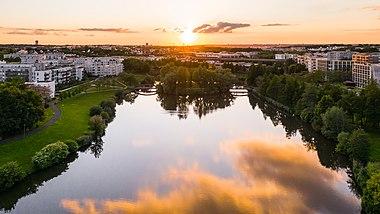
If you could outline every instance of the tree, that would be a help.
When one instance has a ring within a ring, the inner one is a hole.
[[[363,115],[365,118],[366,126],[370,127],[371,128],[378,128],[380,124],[380,107],[379,109],[380,103],[380,89],[375,81],[371,81],[362,91],[361,95],[364,99],[364,106]]]
[[[15,82],[7,82],[0,85],[0,137],[3,137],[19,133],[23,130],[32,128],[36,125],[39,120],[41,120],[44,114],[44,105],[42,97],[34,91],[25,87],[22,83],[22,85]]]
[[[367,182],[367,184],[364,190],[362,201],[363,210],[367,213],[380,213],[380,172],[379,172],[375,174],[371,176],[371,177]]]
[[[322,129],[322,134],[331,139],[336,139],[339,133],[346,131],[349,129],[349,124],[346,113],[340,108],[335,106],[326,111],[326,113],[322,115],[322,120],[323,124]]]
[[[90,108],[89,114],[91,117],[96,115],[100,115],[103,110],[100,106],[94,106]]]
[[[369,154],[369,146],[370,148],[368,137],[366,133],[362,130],[359,129],[354,131],[350,134],[346,132],[341,132],[338,136],[338,142],[339,142],[336,148],[337,151],[344,154],[349,156],[352,160],[358,161],[363,164],[366,164],[368,160]]]
[[[90,129],[94,132],[94,136],[99,137],[103,135],[105,131],[106,126],[105,122],[101,116],[100,115],[96,115],[92,117],[91,116],[89,123]]]

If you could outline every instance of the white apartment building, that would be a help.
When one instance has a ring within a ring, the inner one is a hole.
[[[69,67],[63,67],[55,68],[47,70],[43,70],[35,71],[32,79],[30,79],[34,82],[39,82],[37,83],[44,82],[49,82],[54,81],[56,85],[61,84],[66,84],[74,80],[78,80],[78,81],[82,80],[83,74],[82,75],[83,69],[84,68],[72,66],[67,66]]]
[[[316,70],[327,71],[340,71],[347,72],[352,70],[352,61],[350,60],[331,60],[327,58],[317,58],[316,66],[317,66]]]
[[[75,64],[79,67],[83,67],[85,72],[93,76],[103,77],[108,76],[114,76],[118,75],[123,72],[123,59],[118,57],[92,57],[90,58],[79,58],[75,60]]]
[[[8,78],[15,77],[17,76],[22,78],[26,80],[24,81],[29,81],[32,77],[35,70],[35,67],[31,64],[25,64],[5,63],[0,63],[0,81],[4,81]]]
[[[50,94],[49,93],[50,98],[54,98],[55,96],[55,82],[53,81],[49,81],[51,82],[27,82],[24,84],[29,85],[33,85],[43,87],[48,89]]]
[[[358,53],[353,55],[353,59],[352,78],[353,80],[358,87],[364,87],[369,83],[371,79],[375,80],[378,83],[380,83],[380,65],[379,63],[380,59],[380,55],[376,54],[364,54]]]
[[[291,59],[295,59],[297,55],[293,54],[275,54],[275,59],[278,60],[284,60]]]

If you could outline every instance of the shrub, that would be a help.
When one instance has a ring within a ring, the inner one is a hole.
[[[43,148],[35,154],[32,158],[32,162],[36,168],[37,167],[39,169],[43,169],[52,166],[61,162],[68,156],[69,152],[69,148],[65,143],[61,142],[58,141],[58,142],[51,144],[48,145]]]
[[[91,106],[90,112],[91,113],[89,113],[91,117],[96,115],[100,115],[103,110],[102,109],[100,106],[93,106],[92,108]]]
[[[83,135],[79,137],[79,139],[78,137],[76,141],[79,146],[80,147],[91,144],[92,140],[92,137],[89,135]]]
[[[23,170],[18,164],[17,162],[10,162],[0,167],[0,191],[3,191],[11,187],[16,183],[25,178],[26,174]]]
[[[72,140],[67,140],[64,142],[68,147],[68,151],[71,153],[73,153],[77,151],[79,147],[78,143],[76,141]]]

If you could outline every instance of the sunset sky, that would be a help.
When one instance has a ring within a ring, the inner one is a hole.
[[[39,40],[41,44],[143,44],[148,43],[156,45],[209,44],[232,44],[309,43],[380,43],[380,0],[234,0],[98,0],[1,0],[0,25],[0,43],[31,43],[35,40]]]

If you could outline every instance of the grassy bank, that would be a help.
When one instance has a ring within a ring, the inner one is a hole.
[[[60,108],[62,112],[61,118],[57,122],[57,123],[47,128],[40,132],[21,140],[0,145],[0,166],[11,161],[17,161],[25,171],[29,173],[33,171],[31,158],[34,154],[45,146],[60,140],[64,140],[75,139],[80,136],[88,130],[89,110],[92,106],[97,105],[103,100],[113,96],[115,91],[102,92],[90,93],[76,96],[65,100],[60,103]]]

